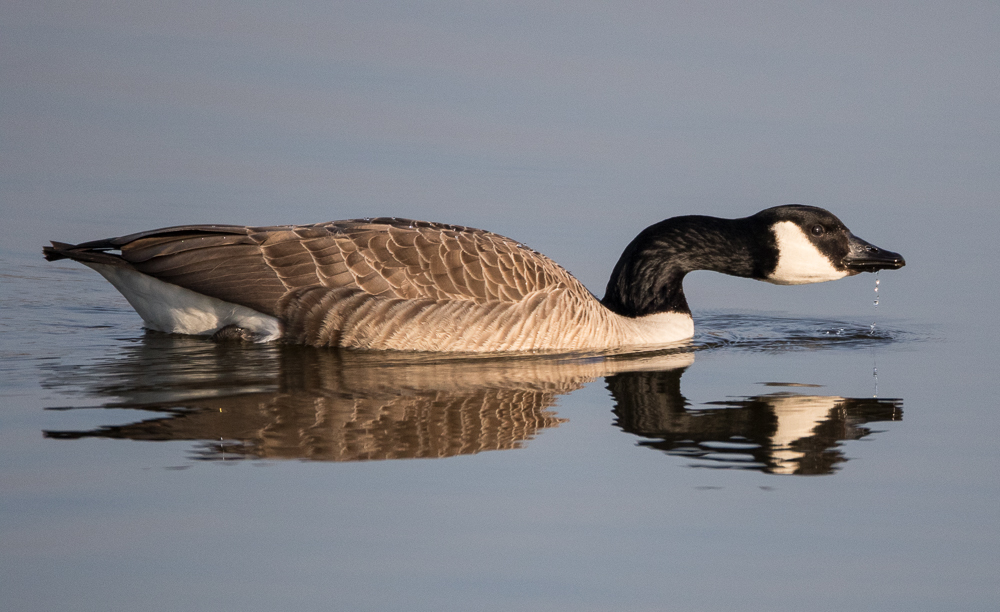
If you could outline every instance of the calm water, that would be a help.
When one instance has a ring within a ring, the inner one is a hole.
[[[1000,606],[999,279],[1000,137],[997,119],[1000,4],[915,1],[904,10],[886,3],[597,3],[313,2],[85,3],[54,1],[0,4],[0,610],[538,610],[547,611],[666,610],[996,610]],[[39,248],[49,240],[80,242],[182,223],[284,224],[387,215],[481,227],[513,237],[563,264],[599,295],[621,250],[642,228],[673,215],[740,217],[786,202],[826,206],[863,239],[905,255],[907,267],[882,274],[876,311],[873,275],[802,287],[780,287],[708,273],[691,274],[685,284],[698,329],[692,345],[660,353],[462,358],[353,353],[284,346],[241,346],[147,333],[124,300],[96,274],[76,264],[43,262]]]
[[[11,256],[4,264],[21,272],[3,277],[3,570],[10,609],[344,609],[660,609],[665,600],[704,610],[733,606],[748,596],[758,609],[801,609],[802,598],[824,602],[806,609],[944,609],[990,609],[996,598],[997,464],[991,442],[997,419],[985,388],[962,377],[960,355],[968,351],[931,326],[881,319],[872,335],[869,318],[831,319],[717,310],[698,315],[699,333],[689,348],[638,355],[584,355],[458,358],[334,351],[275,345],[245,346],[144,332],[126,303],[95,274],[79,266]]]

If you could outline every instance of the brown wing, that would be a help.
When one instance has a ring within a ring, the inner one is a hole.
[[[585,291],[571,275],[548,258],[502,236],[470,228],[393,218],[383,218],[332,222],[307,226],[251,227],[229,226],[183,226],[73,246],[58,244],[46,250],[47,257],[101,261],[116,257],[104,252],[120,248],[121,259],[145,274],[211,296],[276,316],[278,301],[284,294],[310,287],[351,290],[388,298],[470,301],[478,304],[519,301],[532,292],[570,286]]]
[[[318,283],[329,288],[358,288],[371,295],[411,299],[458,300],[479,303],[519,301],[530,293],[575,281],[566,271],[544,256],[497,234],[463,227],[391,218],[366,220],[341,221],[291,230],[295,236],[272,233],[261,246],[266,260],[292,289],[304,285],[285,277],[283,257],[298,249],[308,252],[314,262]]]

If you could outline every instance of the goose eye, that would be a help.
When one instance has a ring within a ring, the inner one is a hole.
[[[822,236],[825,232],[824,226],[817,224],[812,227],[811,230],[812,235],[817,237]]]

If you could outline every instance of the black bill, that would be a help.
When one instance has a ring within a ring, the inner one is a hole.
[[[843,263],[851,272],[873,272],[883,269],[897,269],[905,266],[905,260],[900,254],[885,250],[875,246],[851,234],[849,241],[850,253],[843,259]]]

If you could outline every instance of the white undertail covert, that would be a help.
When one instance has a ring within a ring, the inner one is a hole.
[[[275,318],[247,307],[227,302],[189,290],[124,267],[88,262],[80,262],[98,272],[120,292],[141,317],[147,328],[160,332],[196,335],[210,335],[226,326],[235,325],[255,335],[263,342],[278,340],[281,336],[281,322]]]

